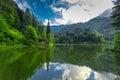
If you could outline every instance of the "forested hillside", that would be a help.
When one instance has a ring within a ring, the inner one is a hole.
[[[120,53],[120,0],[116,0],[116,2],[114,2],[115,6],[113,8],[113,12],[112,17],[114,20],[112,24],[115,29],[116,33],[115,31],[115,36],[113,42],[114,42],[114,46],[113,50],[118,53]],[[118,56],[120,56],[119,54]],[[118,60],[119,60],[119,59],[118,58]]]
[[[21,44],[35,44],[41,39],[46,39],[46,33],[44,27],[44,25],[38,21],[36,17],[30,12],[29,8],[26,9],[25,12],[20,9],[16,3],[12,0],[0,0],[0,45],[6,45]]]
[[[108,17],[97,17],[85,23],[80,23],[69,25],[67,25],[63,27],[59,30],[59,29],[54,32],[54,36],[55,36],[56,43],[79,43],[83,42],[94,43],[99,43],[103,42],[103,40],[111,41],[113,38],[114,34],[114,30],[111,26],[110,23],[113,21],[112,18]]]

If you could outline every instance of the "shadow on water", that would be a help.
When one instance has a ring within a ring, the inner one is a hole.
[[[38,68],[42,67],[43,64],[46,63],[48,64],[50,60],[52,54],[51,50],[52,52],[52,48],[41,48],[43,49],[36,47],[27,47],[17,48],[11,47],[13,48],[8,48],[0,49],[0,80],[26,80],[34,74],[35,70]]]

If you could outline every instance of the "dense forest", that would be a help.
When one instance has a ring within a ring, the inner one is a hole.
[[[101,43],[103,40],[102,35],[95,31],[94,32],[89,29],[74,28],[72,26],[71,28],[63,29],[57,33],[56,32],[55,37],[56,43],[69,44],[77,44],[85,42],[92,43]]]
[[[119,53],[120,51],[120,0],[116,0],[118,1],[114,2],[115,6],[113,8],[113,12],[112,16],[114,20],[114,22],[112,24],[116,31],[115,31],[114,44],[114,50],[113,48],[114,51]]]
[[[7,45],[20,44],[29,45],[36,44],[41,40],[46,40],[47,36],[46,38],[46,33],[45,26],[39,21],[38,20],[35,16],[35,15],[30,12],[29,8],[25,8],[27,9],[24,11],[19,8],[17,4],[17,3],[12,0],[0,0],[0,45]]]
[[[111,41],[113,39],[114,35],[114,30],[115,32],[114,28],[109,24],[114,20],[110,17],[99,17],[101,16],[97,17],[85,23],[79,23],[70,25],[66,25],[65,27],[65,24],[62,28],[62,25],[57,27],[53,26],[53,29],[61,27],[61,29],[57,29],[54,33],[53,31],[55,37],[56,43],[62,43],[66,44],[70,43],[75,44],[73,43],[77,44],[85,42],[90,43],[102,43],[104,41]]]

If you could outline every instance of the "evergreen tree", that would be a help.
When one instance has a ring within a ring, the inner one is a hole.
[[[116,30],[114,41],[114,46],[115,44],[114,49],[114,50],[120,52],[120,45],[119,47],[120,43],[120,0],[118,0],[115,2],[113,3],[117,6],[113,7],[113,13],[112,17],[114,18],[114,22],[112,23],[114,27]]]
[[[0,0],[0,45],[6,45],[21,44],[26,44],[31,45],[29,44],[34,44],[38,43],[39,39],[45,39],[46,35],[45,36],[46,32],[44,28],[43,25],[43,24],[38,21],[36,17],[32,14],[31,13],[29,9],[30,8],[26,8],[25,12],[19,8],[17,4],[12,0]]]
[[[0,10],[1,12],[3,0],[0,0]]]
[[[50,36],[51,31],[50,28],[50,24],[49,20],[48,20],[46,33],[48,41]]]
[[[32,16],[29,9],[30,8],[26,8],[24,16],[24,24],[25,26],[32,25]]]
[[[113,26],[114,26],[116,30],[120,30],[120,0],[117,0],[114,4],[117,6],[113,7],[113,13],[112,17],[114,18]]]
[[[47,32],[46,30],[47,38],[48,36],[51,32],[50,27],[50,23],[48,19],[47,28]]]

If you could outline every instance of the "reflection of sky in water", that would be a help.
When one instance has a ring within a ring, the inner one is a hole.
[[[84,66],[80,66],[69,64],[52,63],[50,63],[50,64],[49,71],[47,71],[46,66],[46,64],[44,64],[42,68],[37,70],[33,76],[29,79],[27,80],[112,80],[117,76],[111,73],[103,72],[98,72],[94,71],[88,67]]]

